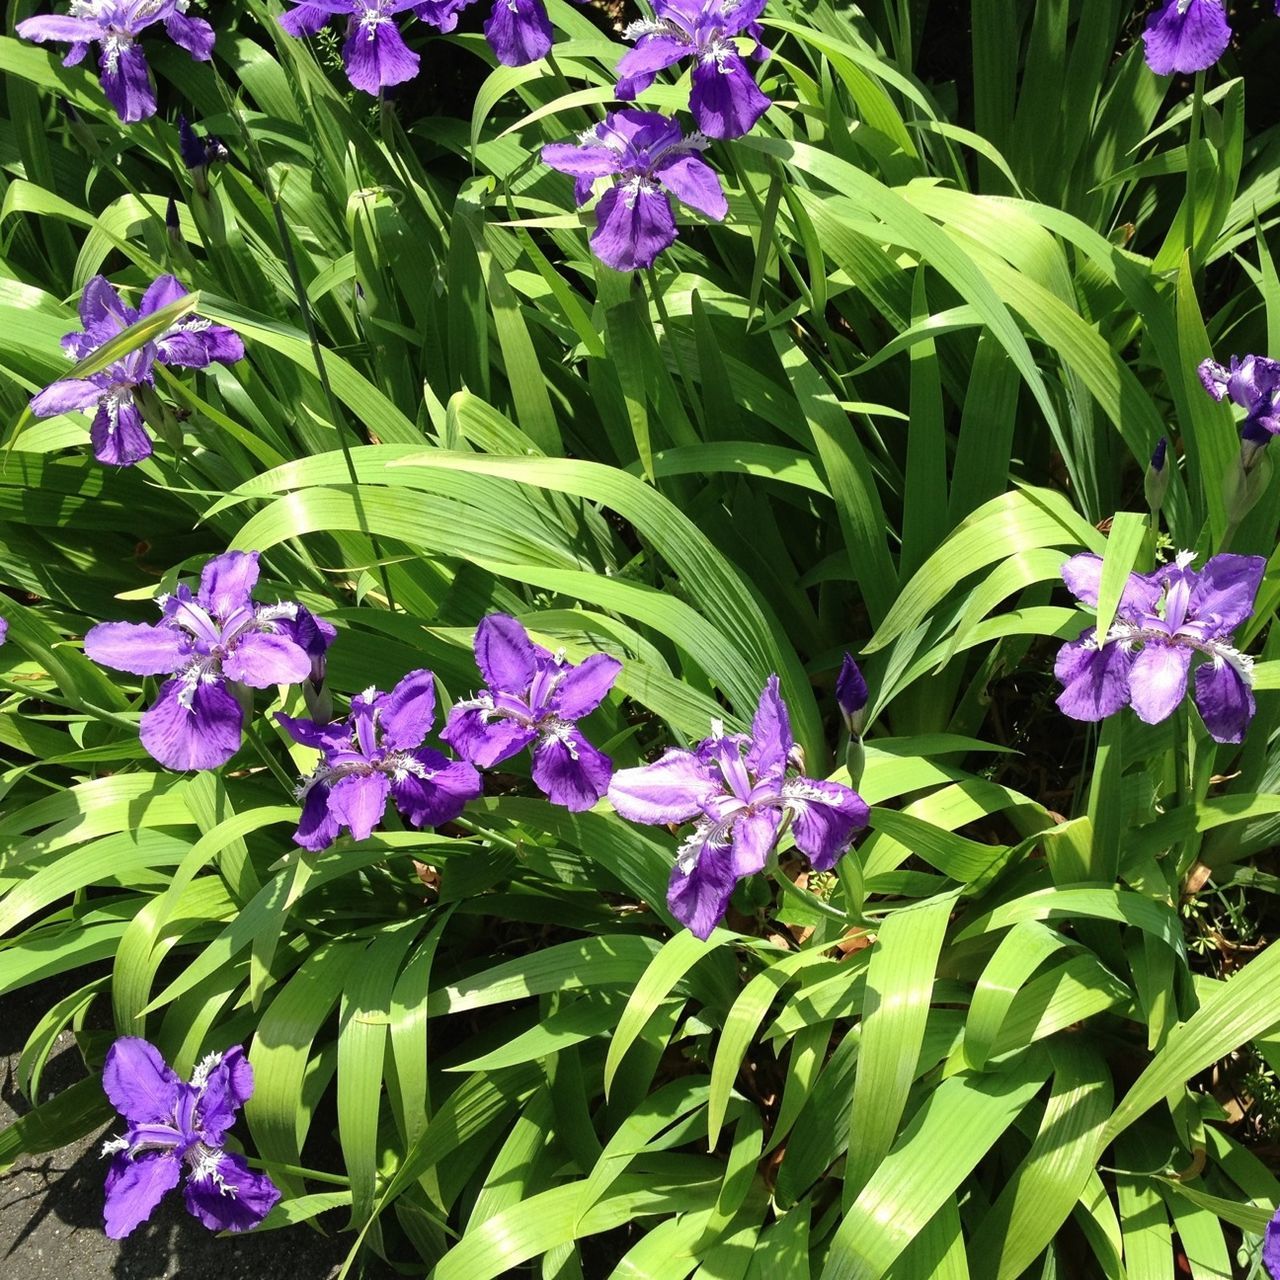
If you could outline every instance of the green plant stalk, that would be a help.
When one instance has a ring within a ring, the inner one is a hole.
[[[330,409],[357,505],[359,510],[359,481],[346,432],[350,430],[359,443],[363,443],[350,424],[333,390],[325,365],[318,332],[278,195],[260,151],[239,107],[220,73],[215,68],[215,78],[228,113],[236,123],[263,192],[270,204],[287,270],[304,323],[317,374]],[[396,606],[379,541],[374,533],[366,531],[378,563],[378,571],[388,608],[394,612]]]
[[[1199,267],[1196,252],[1196,201],[1198,145],[1202,129],[1203,98],[1205,73],[1199,70],[1195,77],[1188,140],[1187,163],[1187,175],[1186,218],[1184,226],[1184,243],[1190,258],[1193,272]]]

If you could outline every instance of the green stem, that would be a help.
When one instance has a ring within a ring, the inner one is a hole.
[[[655,270],[651,265],[644,273],[649,294],[659,318],[664,335],[671,350],[690,406],[697,422],[700,433],[705,437],[706,428],[699,396],[695,394],[694,381],[684,359],[666,308],[662,291],[659,287]]]
[[[1203,105],[1204,71],[1198,71],[1195,76],[1187,156],[1187,184],[1185,233],[1184,242],[1194,271],[1197,266],[1195,251],[1196,237],[1196,202],[1198,146],[1201,134]]]
[[[251,1167],[270,1172],[275,1171],[305,1178],[309,1180],[345,1187],[350,1187],[350,1180],[346,1177],[277,1161],[268,1161],[246,1156],[246,1163]]]
[[[328,404],[353,490],[353,500],[363,526],[364,522],[359,499],[359,480],[346,434],[349,430],[360,444],[364,443],[355,427],[351,426],[332,388],[325,363],[323,350],[279,197],[257,144],[238,105],[220,73],[215,70],[215,78],[228,113],[237,125],[260,186],[271,207],[285,263],[307,334],[317,375]],[[364,528],[373,550],[388,608],[394,611],[396,606],[378,538],[373,532]]]

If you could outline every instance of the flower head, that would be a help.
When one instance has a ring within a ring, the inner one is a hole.
[[[1231,635],[1250,615],[1266,562],[1260,557],[1225,554],[1212,557],[1199,572],[1190,567],[1195,553],[1181,552],[1174,561],[1149,574],[1130,573],[1110,629],[1101,639],[1091,627],[1059,650],[1054,673],[1064,686],[1056,704],[1071,718],[1098,721],[1130,705],[1142,721],[1152,724],[1166,720],[1184,699],[1192,662],[1206,658],[1196,669],[1194,701],[1212,737],[1219,742],[1240,743],[1255,709],[1252,687],[1252,659],[1230,646]],[[1082,553],[1068,560],[1062,570],[1066,584],[1081,603],[1096,608],[1102,569],[1101,557]]]
[[[169,675],[154,705],[141,717],[140,734],[143,746],[159,763],[176,770],[213,769],[229,761],[239,749],[245,713],[237,696],[243,690],[298,683],[311,678],[314,658],[294,636],[302,606],[289,601],[265,606],[250,598],[259,576],[258,553],[230,552],[206,562],[197,594],[181,583],[171,595],[160,597],[163,619],[157,624],[110,622],[97,625],[85,636],[85,654],[100,664],[137,675]],[[327,647],[329,625],[314,619]]]
[[[138,1037],[121,1037],[108,1050],[101,1081],[109,1100],[129,1125],[123,1135],[104,1143],[103,1154],[113,1157],[106,1179],[104,1215],[106,1236],[122,1239],[148,1218],[165,1194],[177,1186],[186,1167],[184,1198],[188,1210],[211,1230],[243,1231],[258,1226],[281,1196],[267,1175],[252,1171],[242,1156],[224,1149],[226,1136],[240,1108],[253,1092],[253,1071],[240,1046],[209,1055],[196,1066],[189,1083],[181,1081],[150,1042]]]
[[[761,43],[762,32],[758,22],[767,0],[655,0],[655,17],[630,23],[623,36],[636,41],[636,47],[623,57],[618,66],[617,97],[630,101],[651,83],[658,71],[692,57],[690,109],[699,130],[709,137],[725,139],[741,136],[749,131],[772,102],[759,88],[734,43],[734,37],[745,34],[755,41],[755,57],[769,56]]]
[[[214,362],[232,364],[245,356],[242,340],[232,330],[197,315],[187,315],[151,340],[104,369],[85,378],[60,379],[36,395],[31,402],[32,413],[43,417],[79,410],[95,410],[90,436],[97,460],[110,465],[132,465],[152,454],[152,441],[145,428],[137,397],[140,389],[154,385],[154,364],[204,369]],[[129,326],[186,295],[188,291],[171,275],[161,275],[149,286],[136,309],[127,305],[107,279],[99,275],[89,280],[82,295],[79,312],[83,328],[63,336],[60,344],[72,360],[83,361]]]
[[[850,845],[854,832],[865,826],[869,812],[866,803],[848,786],[804,776],[776,676],[770,676],[759,700],[750,735],[725,735],[721,724],[693,750],[670,749],[655,764],[618,771],[610,784],[607,796],[619,814],[630,820],[648,824],[696,823],[693,831],[680,846],[668,890],[668,905],[674,916],[705,940],[724,915],[737,881],[762,870],[782,833],[784,818],[789,818],[796,846],[817,870],[829,870]]]
[[[1249,354],[1241,358],[1232,355],[1228,368],[1208,358],[1197,368],[1200,379],[1206,391],[1219,403],[1226,397],[1246,412],[1241,424],[1242,454],[1247,471],[1258,454],[1280,430],[1280,361]]]
[[[509,615],[493,614],[484,617],[475,632],[474,649],[477,664],[488,685],[473,698],[455,703],[442,736],[465,760],[487,769],[532,746],[532,779],[551,801],[574,811],[589,809],[606,793],[612,769],[611,760],[586,740],[575,723],[595,710],[610,690],[622,666],[618,660],[601,652],[576,665],[532,642],[521,624]]]
[[[122,121],[130,124],[155,114],[156,100],[147,63],[137,40],[145,29],[162,21],[169,38],[198,61],[210,60],[215,40],[213,29],[205,20],[187,16],[189,0],[70,0],[68,15],[37,15],[16,24],[17,35],[36,42],[53,41],[71,44],[63,65],[74,65],[82,61],[93,43],[100,48],[100,79],[104,92]]]
[[[331,19],[343,17],[347,18],[346,37],[342,50],[344,67],[352,86],[376,96],[384,89],[409,81],[418,74],[421,58],[406,45],[396,20],[398,14],[407,13],[444,31],[452,30],[457,20],[457,10],[470,0],[356,0],[293,0],[295,6],[280,17],[280,24],[290,34],[296,36],[314,35]]]
[[[454,819],[483,792],[480,776],[469,763],[450,760],[439,751],[422,745],[435,719],[434,676],[426,669],[408,673],[389,694],[371,688],[353,699],[347,720],[324,725],[279,714],[277,719],[297,742],[321,751],[321,759],[298,793],[304,807],[294,842],[314,852],[329,846],[345,825],[357,841],[367,839],[382,817],[389,797],[413,827],[439,826]]]
[[[0,645],[6,643],[9,626],[8,620],[0,617]]]
[[[673,243],[677,234],[672,203],[664,188],[686,204],[719,221],[726,215],[728,206],[717,174],[699,155],[705,144],[697,135],[685,139],[677,122],[661,115],[631,108],[608,114],[604,121],[584,133],[577,143],[549,144],[541,150],[544,164],[575,177],[575,199],[579,207],[590,198],[594,180],[611,175],[619,180],[602,195],[596,210],[597,227],[589,242],[600,261],[620,271],[652,266],[658,254]]]
[[[1213,65],[1224,53],[1231,39],[1231,32],[1222,0],[1167,0],[1148,17],[1143,36],[1147,64],[1153,72],[1162,75],[1203,71]]]

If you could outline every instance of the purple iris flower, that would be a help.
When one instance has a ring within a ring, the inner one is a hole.
[[[544,145],[541,153],[544,164],[575,177],[575,201],[581,207],[590,197],[594,179],[613,175],[619,179],[601,197],[596,210],[597,226],[590,239],[592,250],[604,264],[621,271],[651,267],[658,254],[673,243],[677,234],[673,207],[664,187],[684,203],[718,221],[726,216],[728,205],[717,174],[698,154],[707,144],[698,134],[685,139],[677,122],[660,114],[627,108],[607,115],[604,121],[582,134],[577,142]]]
[[[815,870],[830,870],[850,845],[854,832],[866,825],[870,811],[860,796],[847,786],[800,775],[792,766],[803,767],[776,676],[770,676],[759,700],[750,735],[724,735],[722,723],[713,723],[713,735],[693,750],[670,749],[655,764],[617,771],[607,793],[616,811],[629,820],[657,826],[695,821],[694,831],[680,846],[668,889],[668,905],[674,916],[704,941],[722,919],[738,880],[761,871],[789,819],[797,848],[808,857]]]
[[[204,368],[215,361],[230,364],[244,358],[243,342],[232,330],[196,315],[188,315],[148,342],[106,368],[85,378],[61,378],[32,398],[31,411],[42,418],[76,410],[96,410],[90,433],[96,459],[108,465],[133,465],[149,456],[153,448],[138,401],[140,391],[154,384],[153,366],[157,363],[179,367]],[[146,290],[137,309],[128,306],[104,276],[94,276],[84,288],[79,311],[83,329],[63,336],[61,346],[74,361],[83,360],[136,321],[185,296],[188,292],[172,275],[162,275]]]
[[[593,654],[576,666],[532,641],[519,621],[505,614],[490,614],[481,620],[474,638],[475,661],[487,683],[475,697],[455,703],[441,737],[467,760],[481,768],[490,768],[532,745],[532,778],[552,802],[576,812],[589,809],[606,793],[612,771],[611,760],[586,740],[575,723],[596,709],[612,687],[622,666],[616,658],[602,653]]]
[[[6,642],[9,625],[8,620],[0,617],[0,646]]]
[[[1247,471],[1257,454],[1275,435],[1280,434],[1280,361],[1250,354],[1240,358],[1232,355],[1229,368],[1207,358],[1198,368],[1199,377],[1206,391],[1219,403],[1226,397],[1246,412],[1241,425],[1242,446]]]
[[[183,1082],[148,1041],[138,1037],[121,1037],[109,1048],[101,1080],[108,1099],[129,1125],[124,1135],[104,1143],[103,1154],[113,1156],[105,1184],[105,1234],[112,1239],[124,1238],[149,1217],[165,1194],[177,1186],[186,1167],[184,1198],[188,1211],[211,1230],[241,1232],[259,1225],[282,1195],[267,1175],[253,1171],[241,1155],[225,1150],[226,1136],[240,1108],[253,1093],[253,1071],[240,1046],[206,1056],[196,1067],[189,1083]]]
[[[1250,615],[1266,562],[1262,557],[1225,554],[1212,557],[1199,572],[1190,567],[1195,553],[1182,551],[1175,560],[1150,574],[1130,573],[1108,634],[1100,642],[1093,627],[1059,650],[1054,673],[1064,686],[1056,704],[1070,718],[1096,722],[1129,705],[1144,723],[1155,724],[1169,717],[1184,699],[1191,665],[1199,657],[1209,658],[1195,672],[1194,701],[1212,737],[1220,743],[1240,743],[1256,708],[1252,691],[1252,659],[1230,646],[1231,635]],[[1082,604],[1096,608],[1102,569],[1100,556],[1080,553],[1064,563],[1062,573],[1067,586]]]
[[[277,714],[277,719],[297,742],[321,751],[322,759],[298,791],[304,807],[294,841],[311,852],[324,849],[336,839],[342,826],[348,827],[355,841],[366,840],[382,818],[388,797],[415,828],[439,826],[458,817],[468,803],[482,795],[480,774],[468,763],[455,761],[422,744],[435,719],[434,675],[428,670],[415,670],[404,677],[389,694],[371,688],[353,699],[348,719],[327,725]]]
[[[722,140],[747,134],[772,101],[760,90],[732,40],[743,33],[755,41],[754,57],[767,57],[758,20],[768,0],[655,0],[655,17],[632,22],[623,33],[624,38],[637,41],[635,48],[624,56],[618,65],[617,97],[630,101],[652,82],[657,72],[686,58],[696,59],[691,76],[690,110],[701,133]]]
[[[346,38],[342,51],[344,67],[351,85],[375,96],[382,90],[411,80],[418,74],[421,58],[406,45],[395,18],[405,11],[442,31],[450,31],[456,26],[458,10],[471,0],[355,0],[295,0],[295,6],[280,17],[281,26],[291,35],[300,37],[317,34],[330,19],[347,17]]]
[[[542,0],[494,0],[491,13],[484,25],[484,33],[496,58],[504,65],[519,66],[534,62],[543,57],[551,50],[553,40],[551,24]]]
[[[1202,71],[1213,65],[1225,51],[1231,39],[1231,31],[1222,0],[1167,0],[1148,17],[1143,35],[1146,62],[1152,71],[1161,75]]]
[[[240,699],[251,700],[247,690],[303,682],[312,678],[315,659],[297,635],[309,631],[312,622],[327,649],[332,629],[293,601],[264,606],[250,598],[259,576],[258,553],[230,552],[206,562],[197,594],[181,583],[172,594],[158,598],[164,616],[157,625],[110,621],[93,627],[85,638],[85,653],[97,663],[137,675],[168,675],[156,702],[140,719],[141,744],[160,763],[174,770],[213,769],[229,761],[240,747],[245,712]]]
[[[228,161],[231,155],[224,143],[214,135],[201,135],[188,121],[185,116],[180,115],[178,122],[180,154],[184,165],[192,176],[195,187],[201,195],[208,195],[207,170],[212,165]],[[176,211],[176,206],[171,197],[170,204]]]
[[[1280,1280],[1280,1211],[1279,1209],[1268,1224],[1266,1229],[1262,1254],[1264,1265],[1269,1276],[1274,1280]],[[1277,14],[1280,15],[1280,0],[1277,2]]]
[[[205,20],[187,16],[190,0],[70,0],[68,15],[37,15],[16,24],[17,35],[36,42],[55,41],[72,44],[62,63],[72,66],[81,62],[94,42],[100,46],[100,80],[105,94],[123,122],[135,122],[151,116],[156,112],[156,101],[147,61],[137,41],[143,30],[162,20],[168,37],[198,61],[210,60],[215,38],[213,29]]]

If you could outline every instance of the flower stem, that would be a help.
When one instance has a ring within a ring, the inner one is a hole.
[[[1196,244],[1196,202],[1198,149],[1202,128],[1203,98],[1205,72],[1200,70],[1195,76],[1187,154],[1187,176],[1186,213],[1184,243],[1190,257],[1192,270],[1197,268],[1195,248]]]
[[[238,105],[220,73],[215,70],[215,77],[227,111],[236,124],[264,195],[271,207],[285,263],[307,334],[318,378],[327,401],[352,487],[352,498],[362,527],[365,523],[359,496],[359,479],[346,435],[348,430],[355,436],[358,444],[364,443],[356,429],[351,425],[334,392],[329,378],[317,329],[277,191],[256,142]],[[377,535],[365,528],[372,547],[388,608],[394,612],[395,602]]]

